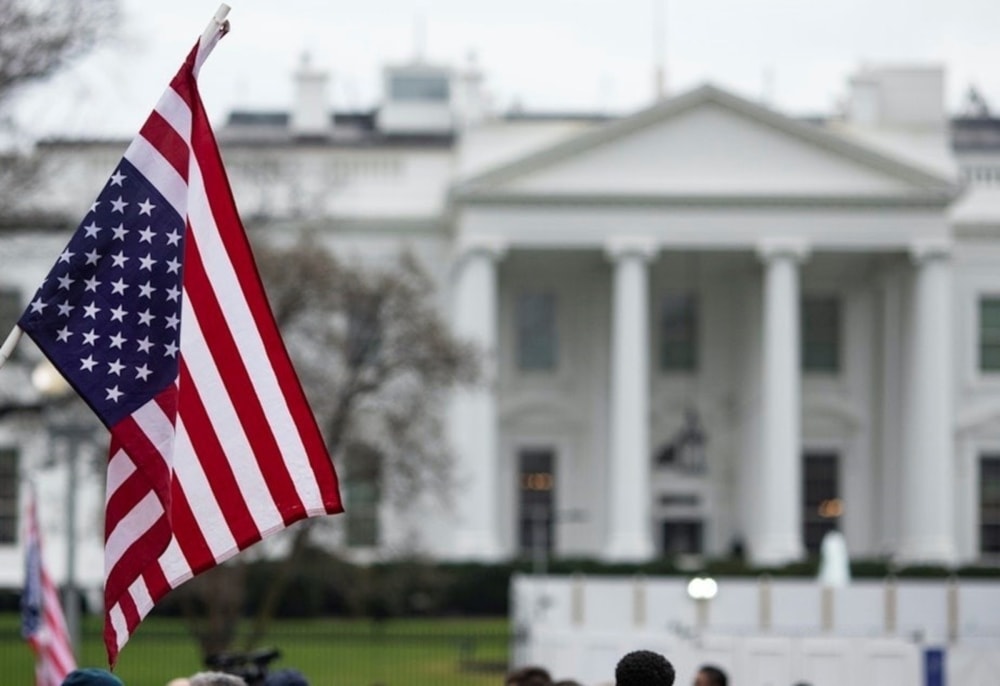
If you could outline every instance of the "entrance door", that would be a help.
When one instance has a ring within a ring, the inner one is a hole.
[[[533,448],[521,450],[518,456],[519,468],[519,495],[518,514],[519,550],[524,557],[542,554],[549,556],[554,548],[554,510],[556,499],[554,466],[555,468],[555,451],[550,448]]]

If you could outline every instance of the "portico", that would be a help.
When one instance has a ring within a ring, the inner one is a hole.
[[[526,484],[547,484],[534,502],[548,502],[547,542],[555,553],[595,555],[611,560],[645,560],[663,552],[670,535],[698,538],[701,553],[722,554],[738,542],[758,564],[782,564],[805,555],[803,511],[810,492],[808,469],[833,454],[842,527],[855,555],[883,554],[888,547],[903,560],[952,561],[951,436],[949,341],[949,232],[945,211],[954,191],[948,180],[708,86],[463,182],[454,191],[458,238],[452,277],[454,327],[491,352],[491,383],[456,402],[449,424],[461,467],[455,557],[490,558],[517,554],[528,537],[520,510]],[[804,301],[817,292],[836,308],[836,373],[812,374],[802,360]],[[702,421],[707,434],[705,471],[697,473],[654,459],[681,427],[688,408]],[[696,362],[671,363],[669,339],[682,332]],[[898,512],[897,528],[879,507],[887,498]],[[576,524],[559,524],[570,511],[584,514]],[[896,317],[906,334],[880,326]],[[531,321],[548,333],[532,343]]]

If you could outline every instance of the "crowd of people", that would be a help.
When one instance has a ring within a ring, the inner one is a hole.
[[[648,650],[638,650],[627,653],[618,662],[615,669],[613,686],[674,686],[676,673],[672,663],[660,653]],[[573,679],[554,680],[548,670],[540,666],[526,666],[512,671],[507,675],[504,686],[583,686]],[[166,686],[249,686],[243,678],[224,672],[213,671],[200,673],[170,681]],[[73,671],[64,680],[62,686],[126,686],[122,680],[110,672],[100,669],[88,668]],[[293,669],[280,669],[269,673],[263,679],[263,686],[309,686],[307,679],[298,671]],[[720,668],[713,665],[703,665],[696,674],[692,686],[728,686],[727,674]]]

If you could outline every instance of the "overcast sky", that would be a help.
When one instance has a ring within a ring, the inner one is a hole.
[[[791,114],[830,113],[844,95],[847,78],[863,64],[945,64],[947,71],[947,103],[954,112],[973,83],[1000,113],[1000,0],[983,0],[545,0],[230,0],[233,32],[222,41],[201,72],[202,96],[216,122],[234,107],[286,108],[291,98],[291,75],[304,51],[332,74],[331,105],[341,108],[370,107],[380,96],[380,69],[384,64],[408,61],[419,52],[429,61],[459,66],[474,53],[495,103],[504,109],[517,101],[530,110],[630,112],[651,102],[654,64],[659,56],[666,61],[668,90],[677,93],[709,81],[745,96],[767,99],[773,107]],[[45,134],[132,135],[219,4],[214,0],[123,0],[126,15],[121,40],[103,49],[70,72],[25,94],[16,112],[28,129]]]

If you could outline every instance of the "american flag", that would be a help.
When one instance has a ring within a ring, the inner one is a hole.
[[[37,518],[35,500],[33,496],[28,501],[25,525],[25,577],[21,603],[22,615],[22,635],[29,643],[36,655],[36,686],[59,686],[67,674],[76,667],[69,635],[57,591],[45,568],[42,556],[42,547]]]
[[[105,526],[105,640],[110,665],[133,631],[159,598],[182,582],[304,517],[342,512],[337,477],[269,309],[197,86],[197,71],[222,32],[194,47],[18,322],[111,431]]]

